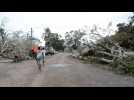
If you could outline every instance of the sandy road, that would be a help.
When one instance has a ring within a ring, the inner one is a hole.
[[[43,66],[42,72],[39,72],[35,61],[31,60],[32,61],[27,61],[20,63],[17,64],[13,63],[0,63],[0,86],[11,86],[15,87],[19,86],[24,87],[30,86],[31,87],[41,86],[46,87],[74,87],[87,87],[108,86],[112,87],[121,86],[121,87],[134,86],[134,78],[126,76],[118,75],[110,71],[106,70],[103,69],[99,67],[101,65],[89,64],[83,64],[76,60],[70,57],[69,57],[67,53],[60,53],[51,57],[47,57],[46,60],[46,64],[44,68]]]

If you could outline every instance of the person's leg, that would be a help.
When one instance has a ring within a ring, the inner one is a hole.
[[[39,66],[39,62],[37,58],[37,54],[35,52],[33,57],[36,61],[38,67]]]
[[[41,61],[39,61],[39,69],[41,72]]]
[[[37,60],[38,69],[41,71],[41,61],[39,60]]]
[[[43,53],[43,67],[45,64],[45,55]]]
[[[35,54],[34,57],[36,61],[38,69],[40,70],[40,60],[41,59],[37,58],[37,53],[35,57]]]

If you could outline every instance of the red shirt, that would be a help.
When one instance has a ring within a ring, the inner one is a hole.
[[[37,48],[35,47],[33,47],[32,50],[33,53],[37,53]]]

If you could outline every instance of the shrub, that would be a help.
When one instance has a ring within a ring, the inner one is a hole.
[[[134,74],[134,62],[130,63],[129,63],[127,67],[127,69],[128,73],[133,74]]]

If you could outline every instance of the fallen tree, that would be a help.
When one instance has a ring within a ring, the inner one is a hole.
[[[90,38],[88,42],[84,43],[77,48],[77,52],[73,52],[72,56],[75,58],[81,59],[82,60],[86,60],[96,62],[96,61],[100,63],[100,62],[103,63],[109,64],[112,68],[119,69],[126,73],[134,73],[134,54],[133,52],[129,52],[125,49],[120,46],[118,42],[115,42],[111,36],[109,35],[111,30],[110,28],[104,29],[102,29],[106,31],[104,33],[103,31],[99,32],[97,27],[94,27],[89,33],[89,38]],[[88,30],[87,32],[84,33],[88,33]],[[105,33],[105,37],[104,35]]]
[[[1,27],[0,28],[0,57],[10,59],[14,60],[12,61],[16,60],[16,57],[18,57],[18,61],[28,59],[30,59],[29,55],[29,51],[31,46],[30,38],[26,36],[27,35],[23,33],[25,32],[19,31],[18,31],[10,33],[5,30],[5,28]]]
[[[90,31],[89,36],[90,34],[90,42],[83,47],[81,47],[79,51],[79,55],[77,56],[80,56],[85,57],[85,56],[91,59],[96,59],[96,61],[107,63],[115,66],[116,64],[116,66],[120,65],[125,66],[127,65],[125,61],[124,63],[124,59],[129,56],[127,54],[126,52],[118,43],[114,42],[110,36],[109,35],[111,30],[109,28],[106,32],[105,30],[106,33],[105,34],[107,35],[103,36],[101,32],[100,34],[96,26]],[[77,57],[80,58],[82,57]]]

